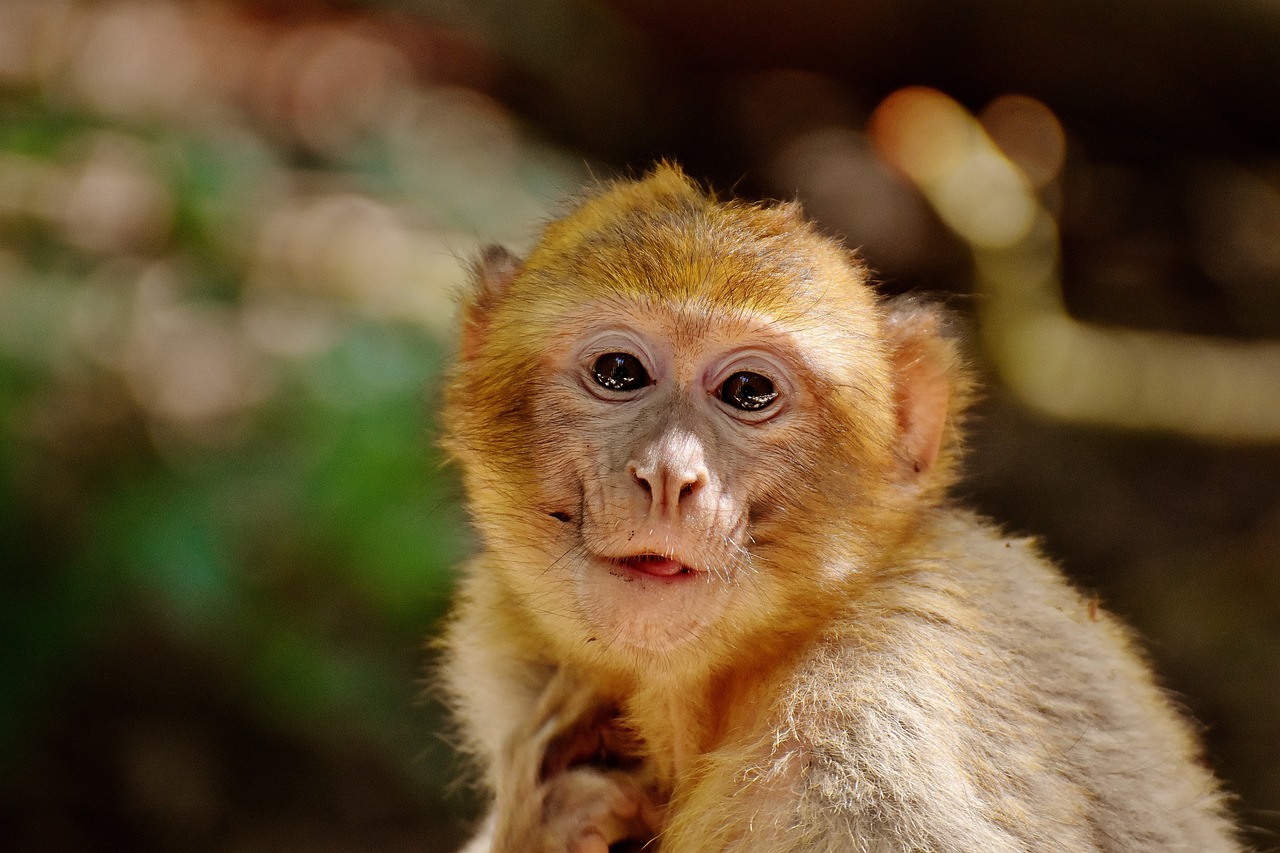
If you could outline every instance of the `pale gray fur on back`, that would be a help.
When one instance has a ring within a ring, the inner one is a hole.
[[[819,650],[807,659],[782,705],[772,761],[804,765],[796,780],[797,809],[773,827],[784,842],[768,849],[957,853],[1017,851],[1111,851],[1129,853],[1211,853],[1241,850],[1223,810],[1223,798],[1212,775],[1200,764],[1186,722],[1151,680],[1144,663],[1130,650],[1126,631],[1082,597],[1025,541],[1009,541],[966,513],[939,515],[934,534],[941,547],[932,559],[897,568],[872,597],[830,630]],[[749,775],[778,774],[766,761]]]

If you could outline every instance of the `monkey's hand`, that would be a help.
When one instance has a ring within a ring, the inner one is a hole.
[[[637,847],[653,837],[654,809],[647,794],[628,773],[621,771],[605,771],[589,767],[576,767],[548,780],[542,788],[540,826],[536,835],[516,847],[503,849],[537,850],[541,853],[608,853],[611,847],[622,842],[635,842]]]
[[[562,672],[551,681],[530,721],[513,734],[504,753],[500,771],[493,853],[608,853],[610,846],[624,842],[646,843],[654,837],[661,822],[661,812],[633,736],[620,725],[617,710]]]

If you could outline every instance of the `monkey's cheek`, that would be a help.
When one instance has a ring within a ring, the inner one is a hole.
[[[605,561],[593,560],[585,567],[576,587],[581,610],[595,639],[635,651],[652,653],[661,656],[694,641],[720,617],[727,603],[729,587],[719,579],[704,573],[685,574],[668,577],[650,576],[641,572],[625,571]]]

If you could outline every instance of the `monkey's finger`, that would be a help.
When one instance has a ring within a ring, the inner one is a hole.
[[[570,843],[568,853],[609,853],[609,844],[601,834],[593,831],[587,833]]]

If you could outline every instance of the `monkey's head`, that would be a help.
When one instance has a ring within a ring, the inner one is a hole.
[[[524,262],[492,249],[477,265],[475,286],[464,306],[461,359],[446,402],[447,446],[461,462],[475,519],[490,557],[485,563],[561,655],[623,675],[660,676],[698,671],[728,646],[754,645],[763,657],[864,590],[913,523],[936,502],[950,475],[953,415],[964,390],[952,346],[938,334],[937,316],[919,305],[890,309],[876,300],[860,261],[804,221],[797,206],[720,202],[700,191],[675,168],[663,165],[642,181],[614,184],[550,226]]]

